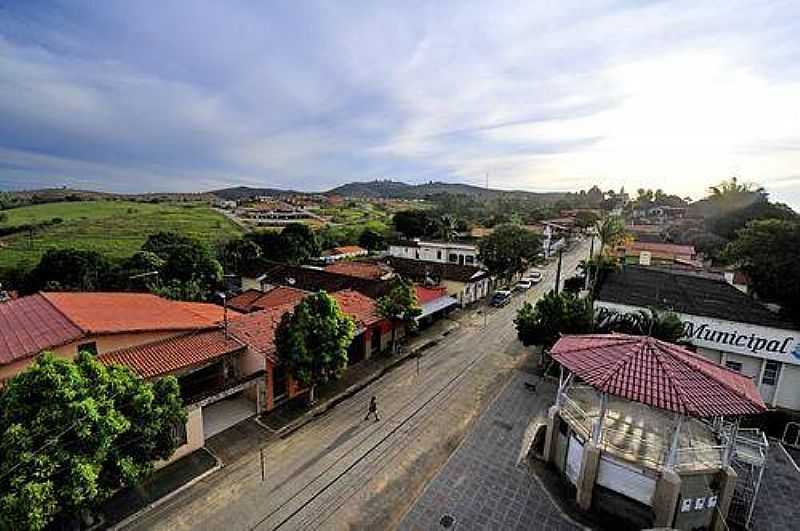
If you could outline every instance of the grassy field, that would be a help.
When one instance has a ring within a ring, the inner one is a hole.
[[[62,218],[62,222],[42,229],[34,234],[31,243],[27,233],[0,238],[0,269],[19,266],[29,267],[35,265],[45,250],[59,248],[73,248],[98,251],[112,258],[126,257],[137,251],[150,234],[160,231],[174,231],[189,235],[212,244],[217,240],[241,235],[241,229],[205,204],[193,203],[162,203],[156,204],[119,201],[88,201],[84,202],[46,204],[6,210],[7,218],[0,227],[44,222],[56,218]]]

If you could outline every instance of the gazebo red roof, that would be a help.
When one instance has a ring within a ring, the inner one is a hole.
[[[617,334],[603,335],[568,335],[561,338],[550,351],[552,357],[582,380],[599,391],[651,406],[695,417],[704,417],[761,413],[767,409],[752,380],[748,377],[710,361],[679,346],[649,337]]]

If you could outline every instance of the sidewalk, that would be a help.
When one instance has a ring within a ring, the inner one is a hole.
[[[419,335],[410,339],[397,354],[375,356],[347,369],[340,379],[318,388],[317,393],[318,403],[309,409],[305,395],[300,396],[278,408],[262,416],[257,422],[282,437],[286,437],[317,417],[325,414],[341,402],[352,396],[401,365],[435,345],[454,330],[459,328],[458,318],[463,318],[463,313],[455,319],[445,318],[433,324]]]
[[[110,527],[121,526],[128,520],[133,519],[141,512],[149,510],[205,477],[219,468],[221,463],[209,452],[202,448],[156,471],[152,475],[139,485],[121,490],[103,503],[99,511],[103,520],[96,528],[106,529]]]

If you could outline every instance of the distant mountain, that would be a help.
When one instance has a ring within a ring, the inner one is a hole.
[[[413,185],[397,181],[383,180],[376,180],[368,182],[356,182],[345,184],[331,190],[326,194],[335,194],[347,197],[361,197],[399,199],[424,199],[440,194],[449,194],[466,195],[484,199],[494,198],[500,196],[519,196],[541,199],[557,200],[564,197],[564,193],[539,193],[524,191],[508,191],[484,188],[472,185],[453,183],[435,182]]]
[[[239,187],[234,187],[211,191],[209,193],[221,199],[237,201],[259,196],[272,196],[296,193],[292,191],[268,188],[259,188],[243,186],[237,186]]]

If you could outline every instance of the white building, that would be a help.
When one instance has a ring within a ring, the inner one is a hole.
[[[727,282],[687,272],[669,271],[649,267],[626,266],[621,270],[610,274],[604,282],[594,305],[622,312],[634,311],[651,307],[676,313],[685,324],[685,342],[702,355],[729,368],[752,378],[765,402],[771,407],[800,410],[800,328],[777,315]]]
[[[479,265],[477,246],[467,243],[455,242],[411,240],[399,242],[389,245],[389,256],[424,261],[474,266]]]

